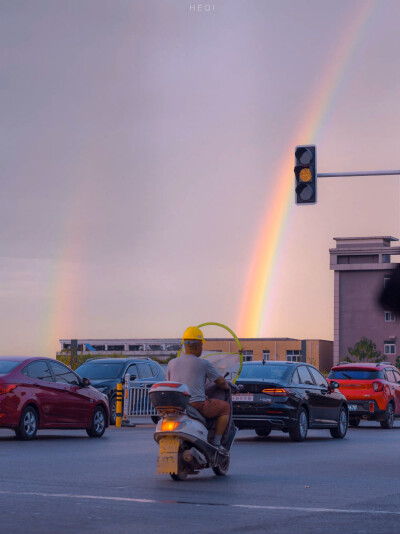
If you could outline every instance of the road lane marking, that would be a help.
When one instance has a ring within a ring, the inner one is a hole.
[[[33,492],[22,492],[0,491],[0,495],[21,496],[28,496],[50,498],[65,498],[122,502],[152,504],[183,504],[195,506],[204,506],[240,508],[244,509],[278,511],[290,511],[308,513],[325,513],[384,515],[391,515],[400,516],[400,511],[349,509],[322,508],[318,507],[301,507],[285,506],[263,505],[240,504],[218,503],[210,503],[186,501],[166,500],[121,497],[90,495],[55,493]]]

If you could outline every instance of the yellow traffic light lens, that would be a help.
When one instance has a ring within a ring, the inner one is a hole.
[[[305,182],[309,182],[312,178],[312,174],[309,168],[304,168],[300,170],[299,177],[300,181]]]

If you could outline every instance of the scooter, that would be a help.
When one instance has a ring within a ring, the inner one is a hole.
[[[232,415],[222,439],[221,444],[225,450],[210,443],[215,434],[215,419],[206,419],[193,407],[189,404],[190,396],[189,391],[186,385],[174,382],[162,382],[153,385],[149,393],[150,399],[154,407],[161,416],[155,431],[154,438],[159,445],[159,452],[157,464],[157,474],[169,474],[175,480],[184,480],[189,475],[195,475],[204,469],[211,468],[217,476],[222,476],[227,474],[230,462],[230,451],[238,429],[233,425]],[[237,387],[232,384],[229,391],[222,390],[212,383],[206,389],[206,393],[209,398],[221,398],[228,401],[232,407],[231,396],[231,389]]]

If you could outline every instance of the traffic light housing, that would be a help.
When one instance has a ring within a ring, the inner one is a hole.
[[[295,165],[294,169],[295,175],[295,194],[296,204],[315,204],[317,201],[317,178],[316,155],[316,145],[305,145],[295,147]]]

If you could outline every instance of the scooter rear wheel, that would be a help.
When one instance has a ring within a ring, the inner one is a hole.
[[[230,457],[228,456],[224,458],[223,458],[217,466],[213,467],[212,468],[213,472],[218,476],[225,476],[227,473],[229,468],[230,462]]]
[[[188,471],[184,467],[184,462],[182,454],[182,452],[179,452],[178,461],[178,473],[176,474],[170,474],[171,478],[176,481],[182,481],[186,479],[188,475]]]

